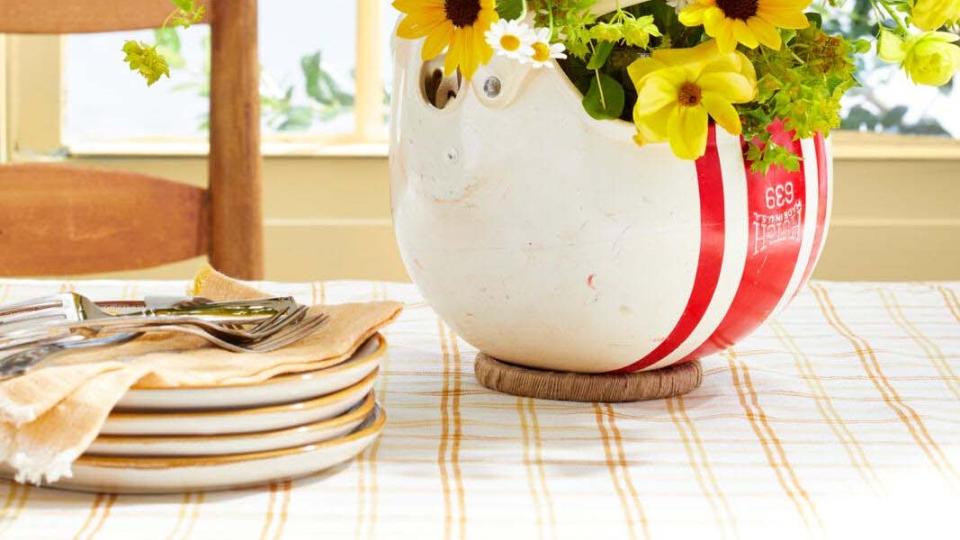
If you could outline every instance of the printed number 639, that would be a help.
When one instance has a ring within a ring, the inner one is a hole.
[[[793,182],[785,182],[787,183],[769,187],[765,191],[765,202],[768,209],[780,208],[794,203],[795,195]]]

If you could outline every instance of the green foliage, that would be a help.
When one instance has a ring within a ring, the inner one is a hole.
[[[305,80],[305,88],[307,95],[322,106],[335,108],[340,107],[348,107],[354,105],[354,97],[341,89],[331,74],[322,68],[321,61],[322,55],[319,50],[312,54],[303,56],[301,60],[301,67]]]
[[[535,13],[535,22],[537,26],[552,28],[552,40],[563,42],[570,54],[584,61],[591,51],[593,39],[590,35],[589,28],[596,21],[596,17],[590,13],[590,8],[595,4],[596,0],[529,0],[529,8]]]
[[[148,86],[154,85],[163,75],[169,77],[169,66],[165,58],[157,51],[157,47],[148,45],[144,43],[132,40],[127,40],[122,49],[125,54],[124,61],[128,64],[130,69],[138,72],[145,79]]]
[[[590,116],[598,120],[616,119],[620,117],[624,109],[625,103],[625,92],[620,82],[608,75],[595,71],[595,76],[591,82],[589,88],[582,101],[584,107]]]
[[[122,50],[125,54],[124,60],[132,71],[136,71],[145,79],[148,86],[152,86],[163,76],[169,77],[169,67],[182,68],[186,63],[180,52],[181,47],[180,38],[176,31],[178,27],[187,28],[203,20],[207,10],[200,0],[170,0],[174,9],[163,23],[162,27],[154,32],[155,45],[131,40],[125,42]]]
[[[154,36],[157,52],[164,57],[171,68],[180,69],[186,66],[186,60],[182,54],[182,44],[179,34],[175,28],[162,28],[154,31]]]
[[[615,43],[613,42],[604,41],[598,44],[597,45],[586,66],[590,70],[599,70],[605,65],[614,49]]]
[[[759,93],[755,101],[737,107],[743,121],[745,139],[751,143],[749,154],[755,171],[764,172],[774,165],[784,166],[795,171],[800,164],[783,155],[783,149],[772,141],[768,129],[775,121],[784,121],[786,129],[795,131],[798,138],[807,138],[818,132],[826,135],[833,129],[840,127],[841,99],[846,92],[857,85],[854,75],[855,67],[853,55],[862,45],[839,36],[830,36],[814,25],[786,36],[785,45],[778,51],[762,48],[745,52],[757,71]]]
[[[523,18],[527,14],[525,0],[498,0],[496,3],[496,9],[500,18],[507,20],[515,20]]]
[[[201,4],[200,0],[170,0],[176,9],[169,15],[164,25],[165,29],[169,26],[187,28],[202,21],[206,13],[205,7]]]

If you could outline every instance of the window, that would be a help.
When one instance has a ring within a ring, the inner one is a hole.
[[[325,0],[319,3],[294,0],[272,0],[260,4],[261,109],[265,147],[334,146],[384,143],[386,136],[388,86],[390,82],[389,37],[395,16],[388,0]],[[202,146],[207,130],[209,74],[209,26],[201,25],[186,29],[63,36],[63,107],[62,142],[72,153],[114,148],[121,144]],[[120,46],[127,38],[159,43],[171,61],[171,75],[149,88],[121,62]]]
[[[18,38],[7,44],[12,64],[10,102],[29,112],[30,122],[19,122],[15,110],[9,119],[11,135],[27,154],[59,151],[75,154],[204,154],[206,138],[209,28],[202,25],[187,30]],[[384,154],[389,95],[392,74],[390,42],[397,16],[389,0],[324,0],[320,2],[272,0],[260,2],[260,50],[263,72],[261,84],[265,154]],[[942,142],[950,138],[960,139],[960,83],[941,89],[914,86],[897,67],[869,57],[859,62],[859,76],[865,86],[851,91],[844,103],[844,130],[935,136],[910,139],[910,148],[885,142],[882,147],[854,154],[858,156],[881,156],[904,150],[913,156],[954,157],[960,153],[959,144]],[[174,59],[171,77],[149,88],[122,63],[120,47],[127,38],[162,42]],[[850,0],[839,7],[829,8],[829,29],[855,38],[875,34],[869,0]],[[845,133],[837,138],[839,155],[847,155],[841,147],[869,145],[877,138]]]

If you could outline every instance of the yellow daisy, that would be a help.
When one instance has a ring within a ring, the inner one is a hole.
[[[730,133],[736,135],[741,133],[742,125],[734,104],[746,103],[754,99],[757,89],[756,72],[749,60],[740,52],[721,53],[712,41],[691,49],[675,49],[638,60],[628,68],[629,74],[636,87],[638,96],[633,115],[637,131],[635,139],[639,145],[669,141],[674,154],[683,159],[697,159],[705,153],[710,117]]]
[[[395,0],[393,6],[405,15],[398,27],[397,36],[410,40],[426,37],[422,50],[422,59],[427,60],[437,58],[446,48],[445,70],[447,76],[453,75],[458,68],[466,79],[470,79],[478,67],[489,62],[494,52],[485,39],[485,33],[499,18],[495,9],[495,0]]]
[[[738,42],[750,48],[756,48],[760,43],[776,50],[781,47],[782,41],[778,28],[801,29],[809,26],[809,21],[803,13],[812,0],[697,0],[680,12],[679,19],[685,26],[696,26],[703,25],[706,34],[716,39],[721,52],[733,52]]]

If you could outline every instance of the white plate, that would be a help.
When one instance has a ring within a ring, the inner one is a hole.
[[[300,400],[337,391],[358,382],[378,367],[381,358],[386,350],[386,340],[378,334],[369,339],[345,362],[329,368],[296,374],[276,377],[258,383],[204,387],[192,387],[149,389],[131,389],[116,405],[116,410],[174,410],[230,408],[248,408]]]
[[[347,436],[316,444],[287,449],[228,456],[196,457],[132,457],[82,456],[73,464],[73,477],[61,479],[51,487],[82,491],[149,494],[202,491],[241,488],[310,475],[351,459],[372,443],[382,431],[386,417],[378,405],[357,430]]]
[[[87,450],[86,454],[95,455],[128,456],[209,456],[238,454],[276,450],[314,444],[344,436],[357,428],[375,407],[375,397],[372,391],[360,404],[341,416],[297,427],[265,432],[231,435],[155,436],[99,436]]]
[[[313,423],[340,415],[357,405],[372,390],[377,373],[376,369],[355,385],[335,393],[306,401],[257,408],[208,411],[122,412],[111,413],[100,432],[104,435],[214,435],[258,432],[282,429]]]

